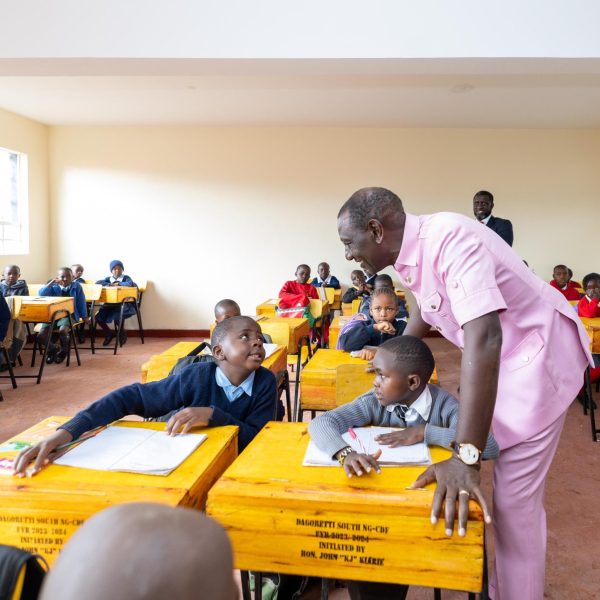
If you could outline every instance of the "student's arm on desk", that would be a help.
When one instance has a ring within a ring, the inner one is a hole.
[[[502,339],[502,330],[497,312],[492,312],[472,320],[464,324],[464,348],[461,367],[460,389],[461,393],[461,407],[456,434],[456,443],[467,442],[484,449],[490,428],[496,397]],[[468,516],[468,501],[470,496],[474,497],[482,507],[486,523],[492,523],[489,509],[479,486],[480,480],[479,465],[468,466],[454,456],[449,459],[431,466],[414,482],[413,487],[418,488],[437,480],[437,486],[433,499],[431,516],[432,522],[436,523],[444,505],[446,534],[452,535],[454,523],[456,501],[459,501],[459,535],[465,535]],[[464,490],[470,494],[458,493]]]

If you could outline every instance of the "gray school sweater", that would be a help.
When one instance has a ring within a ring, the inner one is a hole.
[[[333,457],[340,450],[348,445],[342,437],[349,427],[376,426],[407,427],[405,421],[394,412],[390,412],[378,402],[373,389],[353,401],[325,413],[312,420],[309,426],[309,432],[312,439],[319,448]],[[432,405],[428,421],[425,427],[425,443],[448,448],[454,439],[459,415],[458,401],[448,392],[437,386],[428,384],[432,399]],[[499,454],[499,446],[490,432],[482,457],[486,459],[495,459]]]

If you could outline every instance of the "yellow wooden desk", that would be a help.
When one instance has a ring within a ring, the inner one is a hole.
[[[286,346],[288,354],[296,354],[299,342],[303,336],[310,336],[310,327],[307,319],[303,318],[291,318],[269,317],[265,317],[257,321],[263,332],[270,335],[275,343]],[[287,341],[286,342],[285,331],[281,326],[282,322],[286,324],[288,329]]]
[[[32,478],[18,478],[8,475],[0,474],[0,538],[3,543],[17,546],[41,555],[49,562],[53,561],[61,547],[82,522],[95,513],[114,504],[137,501],[149,501],[203,509],[208,490],[237,456],[237,426],[201,429],[209,437],[190,457],[168,476],[157,476],[117,472],[110,472],[51,465]],[[51,417],[11,439],[38,441],[54,431],[58,425],[66,421],[67,417]],[[164,429],[165,423],[120,421],[118,426]],[[18,452],[0,451],[0,457],[13,458]]]
[[[329,346],[331,349],[335,349],[339,338],[339,334],[342,327],[351,319],[352,315],[348,315],[346,316],[342,315],[334,318],[330,324],[329,335]]]
[[[179,359],[198,346],[200,342],[197,342],[188,350],[178,355],[176,354],[166,355],[164,354],[152,356],[147,362],[142,365],[142,383],[157,381],[167,377],[170,371]],[[279,345],[276,350],[268,357],[263,361],[262,366],[270,370],[276,376],[283,370],[287,369],[287,348]]]
[[[99,300],[102,303],[121,303],[126,298],[133,298],[137,299],[138,295],[138,287],[114,286],[104,286],[102,289]]]
[[[331,309],[334,310],[340,310],[341,308],[341,298],[342,294],[341,289],[335,289],[334,292],[334,297],[333,302],[330,303]]]
[[[588,333],[590,340],[590,348],[591,352],[596,354],[600,353],[600,318],[590,318],[580,317]]]
[[[70,297],[62,297],[46,296],[40,297],[26,296],[14,297],[20,304],[17,315],[20,320],[25,322],[44,323],[51,323],[55,313],[62,310],[67,310],[71,315],[74,311],[74,298]],[[18,310],[15,305],[15,312]]]
[[[373,384],[374,375],[365,373],[368,366],[368,361],[358,358],[351,357],[349,353],[343,351],[331,349],[319,349],[300,373],[300,399],[302,411],[311,410],[325,411],[333,409],[341,403],[350,401],[359,395],[369,390]],[[353,388],[340,397],[337,387],[338,388],[342,382]],[[435,369],[429,382],[437,385],[438,379]],[[359,366],[353,370],[340,368],[346,366]],[[361,379],[355,383],[354,379]]]
[[[424,490],[406,490],[425,467],[383,468],[382,473],[348,479],[341,467],[303,467],[302,463],[309,438],[306,424],[270,422],[208,493],[207,512],[226,528],[233,546],[235,569],[266,571],[322,577],[410,584],[479,592],[482,586],[484,551],[484,527],[481,508],[471,501],[467,535],[463,538],[445,536],[443,517],[435,527],[429,522],[434,486]],[[440,448],[432,448],[432,457],[435,462],[448,458],[450,451]]]
[[[278,298],[270,298],[260,304],[256,306],[256,314],[259,315],[276,316],[276,307],[278,306],[279,300]]]

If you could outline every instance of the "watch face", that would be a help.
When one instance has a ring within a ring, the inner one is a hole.
[[[459,451],[459,455],[461,459],[464,463],[468,465],[472,465],[477,463],[479,459],[479,451],[474,445],[470,444],[461,444]]]

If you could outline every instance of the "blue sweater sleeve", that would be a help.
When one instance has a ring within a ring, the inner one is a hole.
[[[275,376],[269,370],[261,368],[256,373],[249,405],[244,417],[237,417],[215,404],[211,404],[213,414],[209,426],[235,425],[239,427],[238,440],[238,447],[241,452],[270,420],[282,420],[283,408],[277,396],[277,388]]]
[[[339,289],[341,288],[339,280],[334,276],[332,274],[328,287],[331,287],[335,289]]]
[[[11,316],[10,310],[4,296],[0,295],[0,342],[1,344],[6,336]]]
[[[346,352],[361,350],[365,346],[370,344],[375,332],[372,321],[359,322],[339,337],[339,347]]]
[[[40,296],[55,296],[59,295],[56,292],[52,283],[44,285],[40,288],[39,293]]]
[[[86,317],[87,317],[87,306],[84,293],[82,288],[80,284],[76,283],[77,284],[72,284],[72,292],[74,299],[75,308],[74,317],[76,321],[78,321]]]

